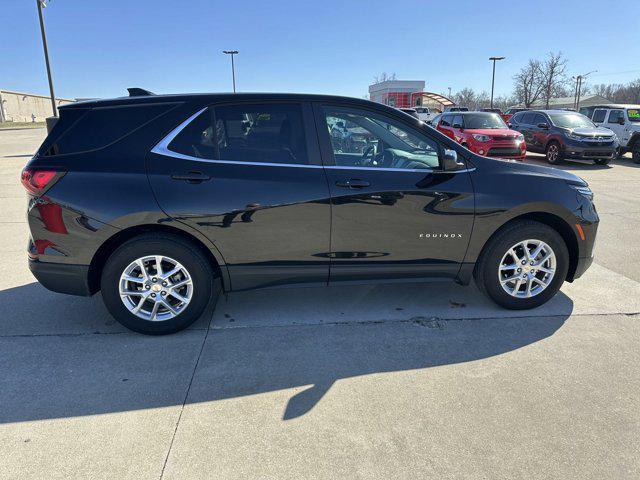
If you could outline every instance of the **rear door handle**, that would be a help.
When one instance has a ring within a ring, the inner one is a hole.
[[[211,178],[210,176],[198,171],[191,171],[185,174],[172,174],[171,177],[173,180],[186,181],[189,183],[199,183],[210,180]]]
[[[354,189],[368,187],[370,186],[370,182],[359,179],[348,179],[350,180],[336,181],[336,186],[344,188],[352,188]]]

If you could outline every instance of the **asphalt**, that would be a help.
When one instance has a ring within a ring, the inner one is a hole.
[[[44,130],[0,131],[0,353],[0,478],[185,479],[195,478],[512,479],[572,478],[587,479],[633,479],[640,478],[640,262],[635,237],[640,228],[640,169],[625,157],[607,168],[575,163],[562,166],[588,180],[595,192],[601,222],[594,267],[540,309],[517,313],[500,310],[474,288],[442,283],[264,290],[224,295],[189,330],[166,337],[147,337],[126,331],[107,314],[99,295],[88,299],[50,293],[36,283],[26,267],[25,195],[18,181],[20,171],[44,136]],[[533,154],[527,161],[544,163]]]

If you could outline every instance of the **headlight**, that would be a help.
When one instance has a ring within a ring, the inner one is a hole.
[[[587,198],[592,201],[594,197],[594,194],[592,190],[587,186],[583,186],[571,185],[571,187],[575,189],[579,194]]]
[[[489,142],[491,139],[491,137],[487,135],[479,134],[472,134],[473,137],[476,141],[481,142]]]
[[[568,137],[574,140],[576,140],[580,141],[584,139],[584,137],[577,135],[572,132],[571,131],[568,135]]]

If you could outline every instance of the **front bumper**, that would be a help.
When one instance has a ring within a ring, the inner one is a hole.
[[[29,259],[29,268],[34,276],[43,286],[49,290],[60,293],[83,296],[90,296],[92,293],[89,284],[89,265],[77,265],[43,262],[42,261]]]
[[[570,141],[566,143],[564,150],[565,158],[574,159],[583,159],[587,160],[600,159],[610,159],[615,158],[617,151],[617,143],[613,142],[609,145],[598,145],[597,141],[590,145],[585,142]]]

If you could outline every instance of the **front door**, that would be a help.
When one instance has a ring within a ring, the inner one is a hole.
[[[210,107],[198,112],[178,127],[153,149],[148,161],[149,180],[161,208],[173,219],[185,223],[208,237],[219,250],[227,265],[233,290],[287,283],[324,283],[328,282],[329,262],[330,206],[327,182],[320,158],[311,106],[305,103],[238,103]]]
[[[457,172],[443,172],[440,161],[444,146],[429,133],[429,127],[410,124],[386,112],[338,105],[318,105],[314,106],[320,135],[321,147],[331,194],[332,220],[330,281],[359,280],[439,276],[455,277],[466,252],[474,216],[474,197],[469,171],[463,167]],[[350,143],[339,142],[329,134],[339,122],[346,126]]]
[[[621,142],[625,145],[628,140],[628,134],[626,130],[625,124],[625,120],[624,110],[620,109],[611,109],[609,113],[606,124],[600,125],[604,127],[613,131],[617,135]]]

